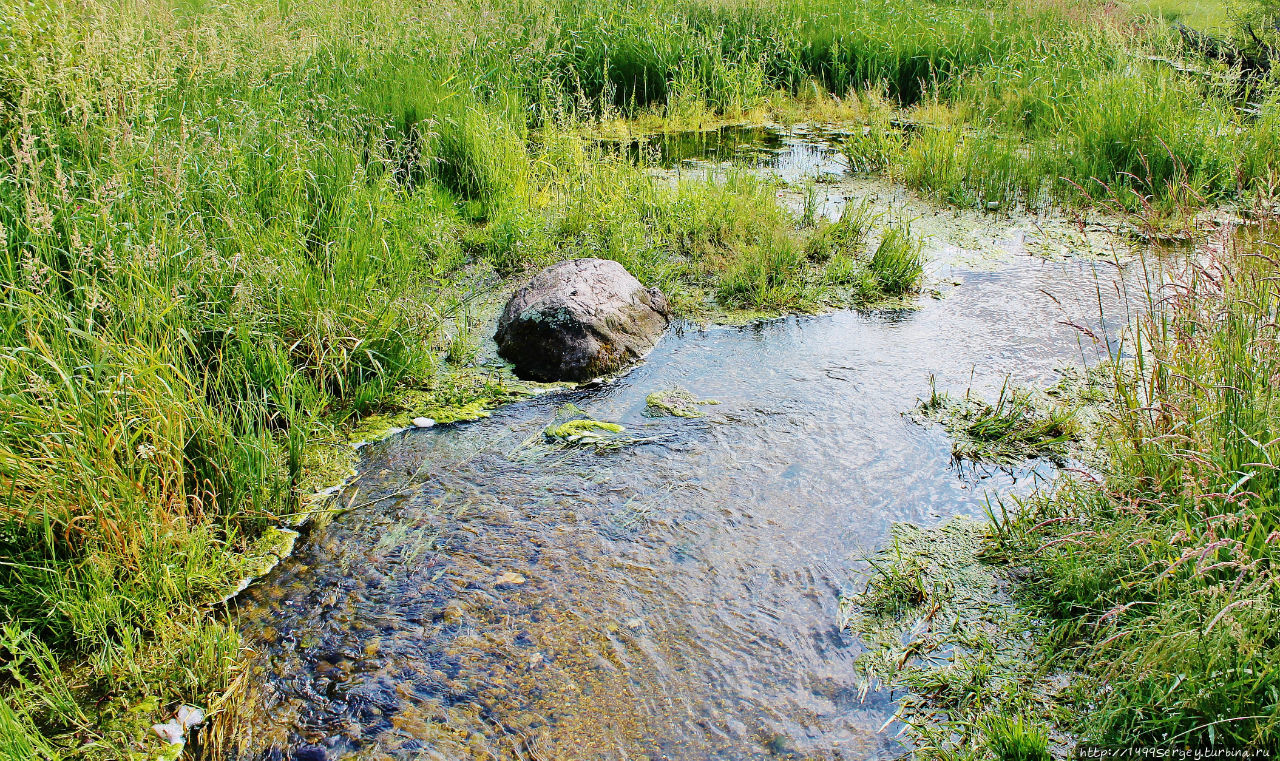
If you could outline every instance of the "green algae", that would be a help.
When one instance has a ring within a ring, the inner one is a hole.
[[[571,403],[566,403],[558,409],[552,422],[538,434],[522,443],[515,452],[527,450],[545,453],[549,448],[570,447],[590,447],[600,450],[610,450],[636,444],[660,440],[663,436],[642,437],[627,435],[625,425],[594,419],[582,409]]]
[[[352,443],[378,440],[392,430],[412,427],[414,419],[424,417],[439,425],[487,418],[495,408],[545,391],[561,388],[560,384],[541,384],[518,380],[507,370],[484,371],[472,368],[457,368],[423,385],[400,389],[381,401],[379,412],[362,416],[348,431],[347,438]]]
[[[590,419],[576,419],[550,426],[543,431],[548,438],[556,439],[569,443],[594,443],[606,439],[608,434],[615,434],[625,432],[625,427],[619,424],[606,422]]]
[[[671,416],[687,418],[695,418],[702,417],[706,414],[698,407],[704,405],[714,405],[720,402],[713,400],[699,400],[686,390],[679,388],[673,388],[653,392],[646,397],[646,407],[645,414],[652,417]]]
[[[548,442],[564,446],[590,446],[601,448],[620,446],[631,440],[620,435],[627,429],[620,424],[596,420],[588,416],[586,412],[573,403],[566,403],[559,408],[552,423],[542,430],[542,438]]]
[[[493,400],[478,399],[467,403],[449,406],[431,405],[424,406],[421,410],[424,416],[433,420],[438,424],[445,424],[475,420],[488,417],[492,414]]]
[[[244,553],[237,558],[237,576],[240,580],[232,585],[219,597],[218,604],[225,603],[245,589],[254,581],[266,575],[285,558],[291,554],[300,534],[297,530],[272,526],[263,531]]]
[[[305,512],[307,504],[332,487],[342,484],[355,473],[358,456],[345,434],[330,428],[323,428],[315,432],[303,451],[300,472],[295,488]]]
[[[353,444],[380,440],[390,433],[415,426],[413,421],[418,418],[428,418],[435,424],[444,424],[473,421],[490,416],[493,409],[506,401],[494,398],[481,398],[462,403],[442,404],[429,393],[415,390],[407,390],[394,398],[392,410],[363,416],[347,435]]]
[[[303,449],[299,478],[294,487],[301,503],[299,511],[289,518],[292,525],[304,524],[325,501],[334,488],[342,486],[354,475],[358,457],[357,448],[364,443],[380,440],[390,434],[414,426],[414,419],[429,418],[435,424],[464,422],[488,417],[495,408],[561,386],[520,381],[505,370],[488,372],[475,369],[458,368],[442,374],[421,385],[401,388],[386,396],[379,404],[379,411],[343,421],[321,421]]]

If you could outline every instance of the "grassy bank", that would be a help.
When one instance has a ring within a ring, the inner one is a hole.
[[[989,522],[963,521],[925,530],[903,525],[879,557],[865,591],[846,600],[848,623],[872,647],[858,662],[869,680],[903,691],[899,716],[922,759],[1044,759],[1077,743],[1097,748],[1251,752],[1246,758],[1271,758],[1280,746],[1280,649],[1276,638],[1280,591],[1274,571],[1280,535],[1277,499],[1280,412],[1274,387],[1280,364],[1278,337],[1280,221],[1268,215],[1247,227],[1226,226],[1196,248],[1182,276],[1150,294],[1149,310],[1127,340],[1134,360],[1098,368],[1058,392],[1056,414],[1087,417],[1083,431],[1098,450],[1094,472],[1069,471],[1051,491],[992,505]],[[924,409],[957,409],[942,420],[955,439],[957,457],[992,461],[989,440],[973,432],[972,420],[995,426],[1016,457],[1053,457],[1059,431],[1038,427],[1050,414],[1006,402],[1004,393],[994,408],[974,400],[925,399]]]
[[[1277,433],[1280,423],[1274,380],[1280,363],[1275,334],[1280,298],[1276,288],[1278,223],[1272,220],[1206,247],[1196,269],[1140,327],[1141,352],[1135,372],[1118,377],[1108,454],[1111,462],[1105,481],[1074,481],[1002,518],[992,541],[992,554],[1027,568],[1027,604],[1047,625],[1044,665],[1079,672],[1068,699],[1082,711],[1077,729],[1083,741],[1097,744],[1247,748],[1271,752],[1280,746],[1280,649],[1276,638],[1280,591],[1274,572],[1280,528],[1277,513]]]
[[[1135,13],[1155,16],[1174,23],[1182,23],[1192,28],[1203,31],[1219,31],[1230,28],[1230,22],[1227,3],[1213,0],[1135,0],[1129,4],[1131,9]]]
[[[143,730],[184,702],[212,708],[237,676],[240,640],[209,608],[244,571],[245,555],[262,532],[293,515],[315,471],[317,442],[345,443],[343,431],[413,391],[419,405],[457,408],[505,398],[497,375],[471,365],[479,328],[474,304],[529,268],[571,255],[610,257],[668,293],[684,315],[728,309],[800,309],[909,291],[919,264],[905,228],[852,216],[831,227],[806,228],[776,205],[774,187],[742,174],[714,182],[654,183],[641,167],[596,151],[581,135],[603,122],[638,116],[675,123],[839,112],[864,119],[884,147],[867,153],[882,167],[903,166],[907,182],[962,204],[1035,197],[1036,183],[1064,176],[1087,190],[1054,192],[1064,203],[1090,203],[1091,178],[1153,204],[1269,199],[1275,184],[1280,128],[1275,112],[1252,121],[1232,107],[1237,93],[1146,59],[1151,51],[1180,55],[1168,33],[1074,3],[799,0],[771,3],[632,2],[623,7],[559,0],[478,4],[251,1],[228,6],[197,0],[44,0],[0,9],[0,612],[3,618],[0,753],[8,757],[124,758],[158,749]],[[882,114],[905,109],[917,122],[934,113],[943,127],[900,137]]]

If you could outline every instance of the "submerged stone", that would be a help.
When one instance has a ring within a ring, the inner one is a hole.
[[[462,622],[465,618],[466,608],[462,603],[456,600],[452,600],[444,605],[440,612],[440,619],[444,624],[451,625],[456,625]]]
[[[583,381],[619,370],[644,356],[655,344],[669,322],[670,305],[660,291],[644,286],[616,261],[586,258],[566,261],[544,269],[513,295],[500,319],[495,337],[501,356],[512,363],[520,377],[541,381]]]
[[[494,581],[495,585],[520,585],[525,583],[527,579],[524,575],[518,572],[506,571],[497,576]]]

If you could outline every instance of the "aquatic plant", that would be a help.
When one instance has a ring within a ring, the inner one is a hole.
[[[884,214],[875,212],[870,198],[857,203],[847,205],[836,222],[818,224],[806,244],[806,254],[809,259],[822,265],[822,280],[827,286],[851,289],[854,303],[867,304],[880,300],[902,296],[918,290],[924,276],[923,242],[912,233],[910,222],[902,219],[893,219],[881,229],[879,243],[870,256],[866,255],[865,244]]]
[[[626,428],[618,424],[588,419],[575,419],[550,426],[544,430],[544,434],[549,438],[572,444],[599,444],[612,439],[606,434],[623,432]]]
[[[881,241],[867,263],[867,269],[873,279],[877,292],[887,296],[900,296],[918,289],[924,276],[924,264],[921,252],[921,242],[912,235],[909,221],[896,220],[883,230]]]
[[[981,725],[985,748],[997,761],[1050,761],[1051,757],[1048,738],[1043,728],[1022,716],[988,715]]]
[[[723,275],[717,294],[724,304],[767,310],[801,309],[816,303],[812,296],[813,286],[806,277],[804,256],[794,241],[788,238],[780,237],[764,246],[746,250]]]
[[[1046,667],[1041,669],[1028,644],[1034,621],[1023,614],[1004,591],[1010,583],[1006,570],[983,559],[988,528],[983,521],[958,517],[936,527],[924,528],[909,524],[894,524],[890,544],[868,559],[869,573],[864,589],[840,599],[844,625],[868,647],[856,660],[864,690],[887,688],[899,697],[894,719],[903,724],[915,757],[923,759],[1048,758],[1047,724],[1061,713]]]
[[[1062,406],[1046,397],[1042,399],[1030,390],[1010,387],[1006,379],[994,403],[987,402],[967,392],[963,397],[957,398],[932,388],[929,398],[921,401],[917,409],[921,418],[941,423],[953,438],[953,454],[956,458],[996,463],[1011,463],[1035,457],[1047,457],[1061,462],[1066,456],[1068,445],[1079,438],[1079,430],[1074,421],[1076,410]]]
[[[544,428],[540,437],[544,443],[560,446],[588,446],[600,449],[611,449],[645,440],[622,435],[626,428],[620,424],[592,419],[586,412],[573,403],[566,403],[558,408],[553,422]],[[519,449],[534,445],[532,439],[523,443]]]
[[[850,171],[856,173],[871,173],[888,171],[898,159],[907,142],[907,135],[893,120],[893,111],[885,94],[872,91],[861,96],[863,101],[869,103],[864,125],[842,141],[841,149]]]
[[[926,578],[926,564],[918,557],[904,553],[900,542],[891,542],[890,551],[882,553],[882,561],[870,560],[874,572],[856,601],[870,613],[899,615],[904,611],[913,609],[923,605],[935,596],[935,590]]]
[[[882,215],[875,213],[871,199],[864,199],[856,203],[846,204],[835,222],[823,222],[817,225],[815,231],[806,241],[806,254],[809,259],[818,262],[826,262],[838,257],[859,258],[862,254],[862,249],[875,225]]]

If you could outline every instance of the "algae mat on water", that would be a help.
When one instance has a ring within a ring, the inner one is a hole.
[[[705,413],[700,407],[704,405],[714,405],[719,403],[714,400],[700,400],[686,390],[679,388],[674,388],[653,392],[646,397],[646,414],[655,417],[660,417],[666,415],[688,418],[704,417]]]

